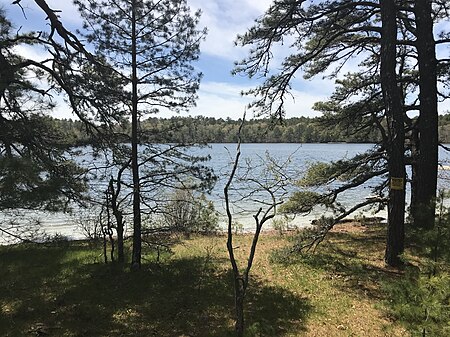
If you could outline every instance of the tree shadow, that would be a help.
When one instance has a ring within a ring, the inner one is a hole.
[[[231,273],[216,261],[201,257],[168,260],[161,264],[147,263],[140,271],[132,272],[118,264],[84,263],[66,265],[65,249],[59,249],[42,259],[28,259],[24,256],[20,257],[20,267],[24,272],[15,276],[16,284],[27,284],[28,292],[15,291],[15,284],[9,284],[10,291],[9,296],[2,296],[2,303],[14,302],[13,293],[21,303],[4,315],[0,329],[0,335],[10,336],[19,335],[82,336],[234,336],[234,302]],[[246,303],[246,324],[249,328],[249,335],[266,336],[280,336],[290,331],[303,329],[310,307],[308,301],[282,288],[264,284],[262,279],[252,279]],[[30,278],[25,271],[32,265],[45,263],[41,273],[35,273]],[[36,296],[30,294],[34,287]],[[32,296],[27,301],[22,300],[28,296]]]
[[[246,325],[251,335],[258,336],[281,336],[293,331],[297,332],[306,331],[306,322],[309,314],[313,308],[307,298],[302,298],[283,288],[268,285],[264,285],[264,281],[260,279],[254,279],[250,284],[249,291],[246,298]]]
[[[326,272],[328,277],[335,280],[333,284],[348,293],[366,296],[382,304],[385,315],[400,322],[413,335],[448,336],[448,303],[449,299],[448,266],[448,254],[449,240],[444,231],[410,231],[408,239],[407,254],[406,259],[410,258],[413,263],[406,261],[405,265],[401,270],[385,266],[383,259],[385,246],[386,229],[382,226],[368,226],[359,232],[331,232],[325,242],[317,248],[316,254],[305,254],[286,259],[286,263],[303,263],[315,269],[319,269]],[[433,269],[437,264],[442,273],[431,276]],[[436,262],[431,262],[434,253],[433,248],[440,254]]]
[[[85,243],[70,243],[70,253],[68,250],[69,242],[60,242],[49,245],[45,244],[23,244],[0,247],[0,268],[2,275],[0,279],[0,336],[25,336],[33,329],[34,322],[38,322],[43,310],[55,294],[62,291],[65,287],[64,281],[66,273],[82,262],[77,260],[76,255],[83,255],[83,260],[87,258]],[[43,329],[41,333],[47,332]],[[34,331],[39,335],[39,331]]]
[[[347,292],[354,293],[355,291],[362,293],[370,298],[378,300],[384,299],[385,295],[380,287],[381,283],[388,279],[394,280],[400,278],[403,274],[403,272],[393,268],[385,267],[383,257],[385,241],[385,228],[380,225],[370,225],[372,226],[363,227],[360,233],[355,233],[342,231],[329,233],[326,240],[319,245],[314,251],[288,255],[281,253],[281,257],[277,256],[276,261],[283,264],[292,264],[301,263],[325,272],[329,279],[337,280],[336,285]]]
[[[433,229],[407,228],[406,234],[408,247],[412,252],[413,254],[424,257],[437,262],[448,264],[450,263],[450,221],[448,222],[444,222],[437,224]]]

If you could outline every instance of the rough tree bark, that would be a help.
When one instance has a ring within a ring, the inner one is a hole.
[[[397,267],[402,264],[400,256],[404,250],[404,228],[405,206],[405,179],[404,148],[404,126],[401,93],[397,82],[396,71],[396,45],[397,39],[396,6],[394,0],[380,0],[382,25],[381,44],[381,64],[380,66],[382,90],[388,124],[388,142],[387,146],[388,160],[388,168],[390,181],[390,185],[388,207],[388,218],[387,241],[385,256],[385,260],[388,265]]]
[[[432,0],[415,0],[416,34],[416,45],[418,57],[419,79],[420,77],[419,86],[420,115],[418,123],[419,138],[418,149],[418,158],[416,159],[417,173],[417,180],[415,198],[411,204],[411,213],[414,226],[429,229],[433,228],[435,219],[435,202],[437,186],[438,156],[438,116],[437,93],[437,63],[435,45],[435,40],[433,35]]]

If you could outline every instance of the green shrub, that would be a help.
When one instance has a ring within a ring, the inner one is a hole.
[[[399,280],[384,285],[384,290],[387,292],[389,299],[386,304],[390,314],[400,321],[406,326],[413,336],[450,336],[450,312],[449,308],[450,292],[450,278],[448,273],[441,273],[435,276],[429,275],[419,274],[409,271],[405,277]]]
[[[418,266],[408,266],[404,277],[383,286],[388,299],[386,306],[391,314],[405,324],[413,336],[450,336],[450,270],[449,266],[450,258],[450,214],[444,204],[445,194],[441,191],[439,195],[437,217],[434,228],[430,230],[417,228],[409,230],[408,235],[413,253],[420,258]]]
[[[164,224],[178,232],[182,232],[187,234],[194,233],[210,234],[215,232],[218,227],[218,214],[215,210],[213,203],[207,199],[204,193],[200,194],[194,192],[190,190],[178,190],[174,192],[166,206],[164,211],[163,220]]]

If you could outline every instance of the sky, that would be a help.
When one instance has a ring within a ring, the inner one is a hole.
[[[244,34],[253,24],[255,19],[262,16],[273,0],[187,0],[193,11],[201,8],[202,14],[199,28],[207,27],[208,34],[202,44],[200,60],[195,64],[204,76],[201,83],[196,107],[191,108],[189,112],[182,114],[194,116],[201,115],[210,117],[239,119],[243,115],[245,108],[251,101],[251,97],[242,97],[241,92],[254,87],[258,84],[258,80],[249,79],[242,75],[233,76],[231,72],[235,61],[241,61],[249,51],[241,47],[235,46],[234,42],[238,34]],[[302,116],[314,117],[321,114],[312,109],[312,105],[316,102],[325,100],[333,92],[334,82],[319,76],[311,80],[304,80],[300,73],[294,80],[292,90],[293,98],[288,98],[286,102],[287,118]],[[6,9],[8,17],[13,21],[16,27],[21,27],[25,31],[32,29],[40,30],[45,22],[45,16],[32,0],[21,0],[27,18],[25,19],[19,7],[11,4],[13,0],[0,0],[0,6]],[[71,0],[46,0],[51,8],[61,10],[60,14],[61,20],[68,28],[74,29],[81,26],[82,20]],[[67,118],[73,117],[61,98],[54,114],[56,117]],[[43,59],[42,53],[29,47],[22,47],[20,51],[25,56],[36,59]],[[159,113],[159,117],[171,117],[170,113]],[[282,61],[275,59],[275,64]]]
[[[241,92],[256,86],[258,82],[241,75],[232,76],[231,72],[235,62],[246,56],[248,50],[235,46],[234,42],[238,34],[244,34],[253,24],[254,20],[263,15],[273,0],[187,0],[193,11],[201,8],[202,14],[199,27],[207,27],[208,33],[201,46],[201,54],[200,59],[195,65],[203,73],[203,77],[198,94],[197,106],[182,114],[194,116],[201,115],[211,117],[236,119],[241,118],[247,105],[251,101],[251,97],[242,97]],[[315,101],[324,100],[332,92],[333,84],[326,80],[318,79],[307,81],[299,78],[293,89],[293,98],[289,98],[286,103],[287,117],[310,116],[320,115],[311,109]],[[21,0],[26,15],[26,19],[19,7],[11,4],[13,0],[0,0],[0,6],[7,10],[7,15],[13,22],[16,27],[22,27],[23,31],[34,29],[39,30],[45,22],[45,16],[32,0]],[[53,0],[46,0],[51,8],[62,10],[59,14],[63,23],[69,28],[75,28],[80,27],[82,21],[71,1]],[[58,105],[53,116],[63,118],[69,118],[73,117],[62,99],[58,99]],[[20,52],[25,56],[35,59],[43,59],[43,52],[29,47],[21,47]],[[159,113],[159,117],[171,117],[170,113]]]

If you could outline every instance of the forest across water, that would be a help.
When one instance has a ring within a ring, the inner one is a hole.
[[[367,133],[356,131],[357,125],[329,123],[325,117],[296,117],[285,119],[281,122],[271,119],[252,119],[247,121],[241,135],[243,143],[325,143],[332,142],[355,143],[378,143],[381,137],[377,128],[373,128]],[[242,121],[238,120],[207,117],[202,116],[190,117],[183,117],[179,116],[170,118],[149,118],[141,123],[141,127],[149,141],[157,143],[236,143],[237,132]],[[67,141],[72,145],[83,145],[91,143],[86,133],[82,122],[68,119],[50,119],[59,126],[62,132],[67,135]],[[450,143],[450,115],[439,115],[439,138],[442,143]],[[131,125],[125,121],[121,126],[117,128],[116,132],[124,135],[124,138],[131,133]]]

